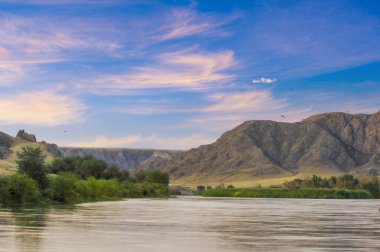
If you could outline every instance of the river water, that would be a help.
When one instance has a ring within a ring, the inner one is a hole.
[[[224,198],[180,197],[166,200],[134,199],[124,201],[81,204],[67,208],[52,207],[41,209],[0,209],[0,251],[48,251],[55,252],[66,251],[96,252],[100,251],[113,252],[125,251],[132,252],[158,252],[162,251],[191,252],[216,251],[220,252],[237,251],[380,251],[380,200],[321,200],[299,199],[246,199]]]

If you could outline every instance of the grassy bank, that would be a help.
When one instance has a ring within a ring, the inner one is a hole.
[[[317,188],[296,189],[274,188],[252,188],[250,189],[215,189],[207,190],[202,192],[202,196],[207,197],[239,197],[262,198],[300,198],[323,199],[370,199],[374,197],[368,192],[363,190],[357,190],[333,189]]]

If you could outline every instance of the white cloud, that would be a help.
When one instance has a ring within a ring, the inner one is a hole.
[[[263,77],[258,79],[252,80],[252,83],[256,83],[254,84],[260,83],[271,84],[277,82],[277,79],[275,78],[271,79],[269,78],[265,78]]]
[[[139,67],[135,67],[124,73],[112,75],[100,78],[95,85],[90,85],[97,90],[103,90],[107,94],[107,90],[113,92],[118,89],[122,94],[124,90],[149,89],[171,88],[169,89],[207,89],[218,84],[227,82],[235,77],[223,71],[230,69],[235,64],[233,51],[227,50],[215,53],[194,53],[190,51],[183,51],[172,53],[168,53],[162,54],[157,57],[157,63],[154,65]],[[84,86],[83,88],[92,88]]]
[[[9,95],[0,95],[0,123],[7,124],[17,124],[32,125],[51,126],[69,124],[83,120],[82,116],[85,109],[85,105],[79,101],[72,97],[56,93],[56,91],[34,91],[30,92],[26,92]]]

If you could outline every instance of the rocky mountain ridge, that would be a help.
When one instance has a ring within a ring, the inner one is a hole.
[[[362,114],[353,115],[344,113],[328,113],[312,116],[300,122],[292,123],[286,123],[270,121],[248,121],[225,133],[214,143],[190,150],[170,161],[152,162],[143,169],[153,169],[157,168],[167,171],[176,179],[190,178],[194,180],[225,180],[232,179],[239,180],[270,176],[293,176],[297,174],[318,174],[322,175],[350,173],[373,176],[380,175],[380,111],[372,115]]]

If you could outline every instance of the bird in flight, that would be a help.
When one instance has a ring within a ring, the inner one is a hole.
[[[286,118],[286,116],[285,115],[281,115],[282,118]]]

